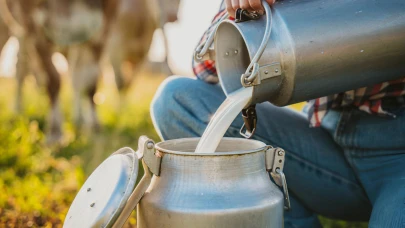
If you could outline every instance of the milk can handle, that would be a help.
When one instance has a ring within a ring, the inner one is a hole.
[[[267,2],[263,0],[262,4],[265,10],[266,18],[266,26],[265,31],[262,42],[261,43],[255,55],[251,61],[244,74],[242,74],[241,78],[241,82],[244,87],[246,87],[251,86],[251,85],[258,75],[259,71],[259,66],[258,62],[262,55],[265,49],[270,38],[272,27],[272,12],[270,6]]]
[[[115,228],[119,228],[123,227],[125,223],[131,214],[134,209],[138,204],[144,195],[150,184],[152,179],[153,175],[160,176],[160,167],[161,157],[156,155],[154,147],[155,144],[154,141],[145,136],[141,136],[138,141],[138,150],[136,151],[134,159],[135,159],[137,163],[141,159],[144,171],[144,175],[130,196],[124,208],[121,213],[112,227]]]
[[[275,148],[271,146],[267,146],[266,150],[265,151],[265,160],[266,170],[269,171],[270,177],[278,186],[282,188],[284,197],[284,206],[285,210],[289,211],[291,207],[286,178],[283,172],[284,165],[285,159],[285,152],[283,149],[279,148]]]
[[[213,27],[211,31],[208,35],[208,38],[198,46],[194,52],[194,59],[196,62],[200,62],[204,60],[204,57],[207,53],[214,40],[215,34],[215,32],[219,24],[230,16],[228,15],[230,14],[226,13],[225,14],[221,16],[219,20],[214,24],[212,25]]]
[[[153,175],[147,167],[144,161],[142,161],[143,166],[145,171],[144,175],[132,193],[127,202],[123,210],[112,227],[113,228],[119,228],[123,227],[134,209],[138,204],[142,198],[144,194],[148,188],[150,184],[152,179],[152,175]]]

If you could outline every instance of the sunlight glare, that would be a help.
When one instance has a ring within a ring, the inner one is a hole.
[[[164,42],[164,37],[163,30],[161,29],[156,29],[154,33],[151,45],[151,47],[148,54],[148,59],[153,62],[161,62],[165,61],[166,52]]]
[[[174,74],[186,76],[192,75],[191,63],[194,49],[204,32],[209,26],[212,19],[218,11],[222,0],[207,0],[203,1],[187,0],[182,0],[180,6],[178,16],[179,21],[172,23],[168,23],[165,25],[165,29],[168,41],[169,56],[168,58],[169,64]],[[150,52],[150,59],[156,59],[161,57],[155,56],[157,53],[164,54],[164,50],[163,39],[158,37],[154,37],[158,42],[154,41],[151,50],[162,49],[158,52]],[[159,36],[156,33],[155,31],[155,36]]]
[[[105,94],[101,92],[98,92],[94,95],[93,100],[96,105],[101,105],[105,102],[106,98]]]
[[[55,52],[52,56],[52,62],[57,70],[59,74],[64,75],[66,75],[68,72],[68,63],[65,57],[65,56],[58,52]]]
[[[13,36],[9,38],[9,39],[4,46],[3,50],[1,51],[0,62],[0,77],[2,76],[7,77],[11,77],[15,76],[16,71],[17,55],[19,48],[19,43],[17,38]]]

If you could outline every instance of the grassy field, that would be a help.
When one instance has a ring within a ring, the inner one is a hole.
[[[38,88],[33,78],[28,78],[24,87],[24,111],[20,115],[13,112],[15,81],[11,78],[0,78],[0,227],[60,227],[70,204],[81,185],[94,168],[113,152],[121,147],[128,146],[135,149],[137,145],[137,140],[140,135],[146,135],[158,141],[158,137],[154,131],[149,115],[149,104],[159,83],[163,80],[163,76],[138,77],[127,95],[117,103],[119,96],[114,86],[102,82],[98,92],[99,104],[97,108],[102,124],[102,130],[96,134],[90,134],[85,128],[75,129],[72,123],[71,97],[69,81],[64,79],[61,98],[64,117],[64,139],[60,145],[49,146],[45,144],[45,137],[44,133],[48,103],[43,89]],[[366,224],[348,223],[321,218],[325,227],[366,227]],[[130,220],[128,226],[133,227],[136,223],[134,215]]]

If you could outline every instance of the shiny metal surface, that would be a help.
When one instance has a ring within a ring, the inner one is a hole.
[[[272,22],[273,24],[272,16],[272,12],[270,7],[265,0],[262,0],[262,4],[265,10],[265,23],[263,38],[255,54],[245,72],[241,77],[241,83],[245,85],[249,85],[253,83],[254,80],[258,77],[259,71],[259,66],[258,62],[266,48],[267,44],[269,41],[272,29]]]
[[[142,161],[143,166],[144,170],[144,175],[132,193],[127,202],[125,206],[114,224],[113,224],[112,228],[120,228],[124,226],[127,220],[130,216],[133,210],[135,209],[137,205],[144,195],[146,191],[150,185],[152,178],[153,175],[146,164],[145,161]]]
[[[210,51],[210,47],[212,46],[214,40],[215,34],[215,29],[216,31],[215,27],[209,35],[208,33],[208,38],[198,46],[194,52],[194,60],[197,62],[201,62],[205,60],[212,54],[209,53],[214,51],[211,49]],[[216,23],[216,24],[212,26],[218,26],[220,22],[221,22],[228,18],[229,17],[228,13],[225,13]]]
[[[264,143],[252,140],[232,138],[224,138],[219,145],[217,153],[203,154],[197,154],[193,153],[198,142],[198,138],[163,141],[156,144],[157,153],[162,156],[160,177],[154,176],[150,186],[138,205],[137,212],[138,227],[263,227],[283,227],[283,210],[284,202],[282,192],[270,181],[265,162],[265,152],[268,147]]]
[[[129,148],[120,149],[108,158],[95,170],[82,187],[71,206],[65,221],[64,227],[122,227],[133,210],[137,205],[138,227],[283,227],[283,204],[289,205],[287,189],[284,189],[285,200],[282,192],[271,182],[267,171],[269,171],[275,180],[281,178],[284,161],[284,151],[279,148],[274,149],[259,141],[234,138],[223,138],[218,147],[216,153],[193,153],[200,138],[192,138],[172,140],[158,143],[153,150],[154,141],[142,135],[139,140],[137,153]],[[144,176],[134,190],[135,181],[137,176],[139,159],[141,159],[144,170]],[[285,179],[281,186],[286,187]]]
[[[269,64],[280,63],[282,72],[281,76],[272,77],[261,81],[254,89],[252,103],[259,103],[267,100],[276,105],[282,106],[378,83],[385,81],[397,79],[405,76],[405,0],[344,0],[336,1],[314,0],[293,0],[276,2],[272,9],[273,15],[273,25],[269,42],[265,51],[259,61],[261,67]],[[216,64],[222,87],[227,94],[241,87],[240,75],[244,73],[251,60],[257,51],[264,34],[266,19],[263,17],[256,21],[249,21],[237,24],[230,21],[224,21],[218,26],[215,38]]]
[[[142,178],[136,187],[128,198],[126,203],[112,227],[117,228],[123,227],[133,210],[134,210],[148,188],[151,182],[153,174],[159,177],[160,170],[160,166],[161,158],[155,154],[154,145],[154,141],[146,136],[141,136],[138,140],[138,149],[136,153],[137,158],[142,161],[142,165],[144,170],[144,174]]]
[[[160,172],[160,166],[161,158],[157,156],[155,156],[155,151],[154,146],[155,144],[153,140],[148,138],[147,136],[141,136],[138,140],[138,149],[137,151],[138,159],[143,158],[143,159],[146,164],[148,168],[154,175],[159,176]]]
[[[90,176],[86,181],[76,196],[67,214],[63,227],[69,228],[90,227],[110,227],[114,224],[124,207],[134,188],[138,173],[138,160],[133,150],[129,148],[122,148],[105,160]]]

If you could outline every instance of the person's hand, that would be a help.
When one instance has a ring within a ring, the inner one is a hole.
[[[234,17],[235,15],[236,10],[239,8],[244,9],[250,11],[255,11],[259,13],[259,14],[263,14],[264,10],[263,6],[262,5],[262,0],[225,0],[226,8],[230,16]],[[275,0],[266,0],[267,3],[271,5],[274,4]]]

